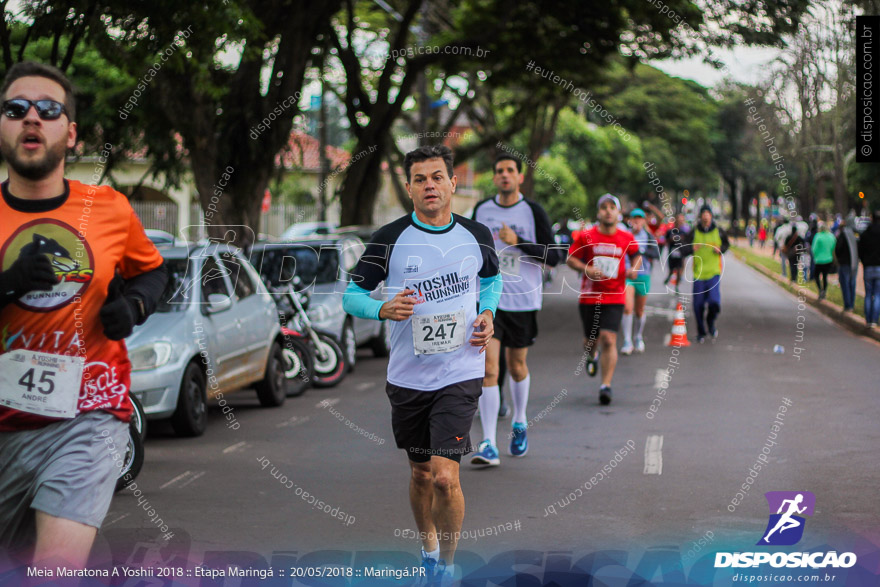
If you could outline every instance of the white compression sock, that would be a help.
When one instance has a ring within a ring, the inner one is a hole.
[[[623,314],[621,323],[624,340],[624,344],[632,342],[632,334],[633,318],[633,314]]]
[[[424,547],[423,549],[425,556],[431,558],[436,561],[439,560],[439,556],[440,550],[439,546],[435,550],[428,552],[429,551],[424,551]]]
[[[517,422],[527,424],[526,411],[530,388],[530,375],[527,375],[526,378],[518,382],[511,380],[511,392],[513,407],[513,415],[512,422]]]
[[[483,431],[483,438],[489,440],[493,446],[497,446],[496,441],[496,432],[500,402],[500,398],[499,385],[488,387],[482,387],[482,394],[479,399],[480,418]]]
[[[644,314],[640,317],[637,317],[637,338],[643,338],[643,332],[646,321],[646,314]]]

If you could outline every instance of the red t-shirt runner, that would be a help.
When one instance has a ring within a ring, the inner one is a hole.
[[[588,265],[599,268],[606,278],[599,280],[590,279],[582,273],[581,290],[579,304],[625,304],[625,284],[626,280],[625,255],[633,256],[639,253],[638,243],[630,232],[619,229],[612,235],[604,234],[595,226],[581,232],[570,246],[569,255],[573,256]]]
[[[81,356],[85,361],[77,408],[77,414],[92,410],[104,410],[124,421],[129,421],[133,409],[129,396],[131,367],[124,342],[110,340],[105,335],[98,313],[106,300],[109,283],[117,270],[126,279],[157,268],[164,262],[157,249],[149,239],[125,196],[107,186],[90,186],[68,179],[68,197],[58,208],[45,212],[25,212],[14,209],[0,196],[0,266],[6,271],[24,250],[40,252],[48,256],[60,281],[50,292],[36,291],[26,294],[0,311],[0,354],[20,349],[58,355]],[[36,428],[59,420],[0,406],[0,432]]]

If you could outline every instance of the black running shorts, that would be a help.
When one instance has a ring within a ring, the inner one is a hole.
[[[493,322],[494,328],[493,338],[499,339],[506,348],[525,348],[533,345],[538,334],[537,319],[537,311],[506,311],[498,309]]]
[[[397,447],[406,450],[409,460],[416,462],[428,462],[432,456],[439,456],[460,462],[463,455],[473,451],[469,433],[482,391],[482,377],[452,384],[435,391],[422,391],[386,383],[386,392],[392,405],[392,426]]]
[[[624,308],[624,304],[579,304],[579,309],[583,327],[585,339],[594,339],[598,338],[599,330],[611,331],[616,333],[620,325]]]

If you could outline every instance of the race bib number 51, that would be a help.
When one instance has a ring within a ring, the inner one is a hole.
[[[521,260],[520,253],[516,251],[503,251],[498,255],[500,268],[502,273],[513,276],[520,276],[520,266]]]
[[[73,418],[76,414],[84,362],[82,357],[64,356],[25,350],[16,350],[0,355],[0,405],[37,415],[58,418]]]
[[[464,345],[465,337],[465,317],[464,308],[455,312],[427,315],[413,315],[412,320],[413,342],[415,355],[443,353],[455,351]]]

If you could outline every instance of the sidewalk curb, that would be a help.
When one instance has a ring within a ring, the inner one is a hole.
[[[880,341],[880,330],[872,330],[865,325],[864,319],[856,315],[844,313],[841,307],[826,300],[819,300],[817,294],[806,288],[801,289],[791,285],[789,280],[761,265],[749,263],[746,257],[731,250],[737,259],[749,267],[761,273],[775,281],[779,286],[796,295],[803,295],[809,303],[821,312],[842,326],[854,333]]]

